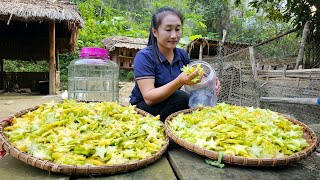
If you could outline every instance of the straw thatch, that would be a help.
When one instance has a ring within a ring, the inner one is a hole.
[[[31,21],[35,21],[39,22],[52,20],[53,21],[66,21],[74,24],[79,27],[83,27],[83,21],[78,11],[76,10],[75,5],[71,4],[70,1],[45,0],[44,0],[0,0],[0,20],[9,22],[6,24],[9,24],[11,20],[28,22]]]
[[[83,26],[83,21],[80,14],[76,8],[76,6],[68,1],[46,0],[0,0],[0,49],[3,49],[0,53],[0,59],[17,59],[30,61],[30,59],[37,60],[49,59],[49,23],[55,23],[55,39],[56,49],[59,53],[70,52],[74,51],[76,46],[77,41],[78,29]]]
[[[213,57],[218,55],[219,41],[220,40],[211,40],[204,38],[198,38],[188,43],[190,44],[185,45],[183,48],[189,55],[191,59],[195,59],[199,58],[200,46],[201,44],[203,48],[203,52],[202,54],[204,58],[209,57]],[[251,46],[251,45],[246,43],[232,42],[225,41],[222,48],[224,56],[229,54]]]
[[[110,51],[116,50],[115,49],[116,47],[120,47],[131,49],[137,49],[139,50],[145,48],[147,45],[148,41],[147,39],[139,38],[135,38],[119,36],[113,36],[115,37],[106,38],[103,40],[102,41],[103,46]]]

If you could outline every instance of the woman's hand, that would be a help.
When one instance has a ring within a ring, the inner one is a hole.
[[[198,82],[193,82],[192,79],[196,77],[198,72],[198,69],[197,69],[189,75],[186,74],[182,72],[177,78],[179,82],[183,85],[187,85],[191,86],[200,82],[200,80],[196,81]]]
[[[220,94],[221,88],[220,81],[218,77],[216,77],[216,86],[215,84],[216,95],[219,96]]]

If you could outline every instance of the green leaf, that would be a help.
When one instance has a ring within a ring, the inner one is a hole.
[[[192,41],[196,39],[198,39],[202,38],[202,35],[194,35],[189,38],[191,41]]]
[[[205,160],[207,164],[217,167],[222,168],[225,166],[223,163],[221,163],[223,155],[222,152],[219,152],[218,159],[218,161],[215,161],[211,159],[207,159],[209,158],[205,159]]]

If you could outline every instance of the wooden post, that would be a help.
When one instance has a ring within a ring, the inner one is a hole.
[[[285,78],[286,76],[287,65],[284,65],[283,68],[282,78]]]
[[[61,90],[60,79],[60,70],[59,55],[59,49],[57,46],[56,51],[56,75],[55,79],[56,83],[56,87],[54,88],[56,88],[56,92],[59,92],[57,91]]]
[[[1,57],[0,62],[1,71],[0,74],[1,72],[0,83],[0,90],[3,89],[4,89],[4,71],[3,64],[3,60]]]
[[[55,88],[55,93],[56,93],[61,89],[60,86],[60,72],[61,71],[57,70],[55,76],[56,79],[55,82],[56,80],[55,84],[56,82],[55,86],[56,90]]]
[[[266,67],[268,68],[266,69],[270,71],[272,67],[270,66],[272,65],[267,65]],[[266,80],[268,81],[269,80],[269,76],[270,76],[269,74]]]
[[[202,60],[203,48],[203,42],[201,42],[199,52],[199,60]]]
[[[59,72],[60,68],[59,57],[59,48],[57,45],[55,49],[56,49],[55,55],[56,63],[56,68]]]
[[[49,94],[56,94],[56,72],[55,49],[55,23],[54,21],[50,21],[49,24],[49,47],[50,51],[49,58],[50,69],[49,74]]]
[[[301,61],[304,55],[305,44],[306,42],[309,31],[309,22],[307,21],[304,27],[303,32],[303,33],[300,46],[298,56],[296,60],[295,70],[296,69],[298,69],[299,65],[299,64]]]
[[[250,46],[249,49],[250,58],[252,69],[253,76],[254,80],[257,80],[257,70],[255,61],[254,52],[253,46]]]

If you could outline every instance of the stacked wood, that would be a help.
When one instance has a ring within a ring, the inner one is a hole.
[[[292,70],[288,70],[284,69],[282,70],[259,70],[257,71],[258,75],[258,78],[285,78],[283,77],[292,78],[299,78],[316,79],[320,79],[320,69],[308,69]]]

